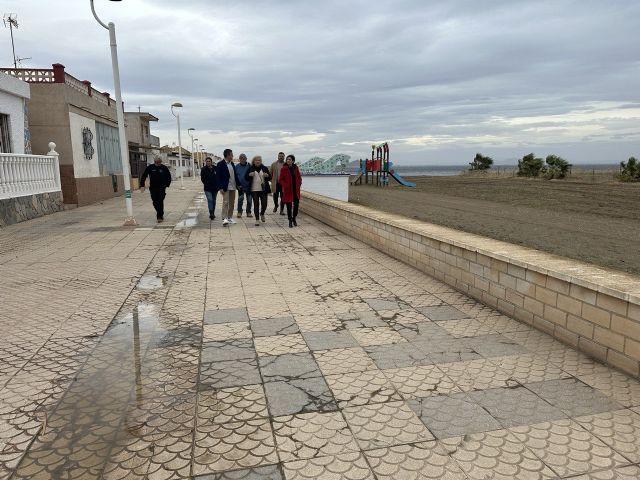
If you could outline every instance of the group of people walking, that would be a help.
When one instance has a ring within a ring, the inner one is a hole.
[[[290,229],[296,226],[302,180],[294,155],[280,152],[276,161],[268,168],[264,165],[261,156],[254,156],[249,164],[245,154],[240,154],[238,163],[234,163],[234,155],[232,149],[224,149],[222,160],[215,164],[210,156],[206,158],[200,174],[207,200],[210,219],[214,221],[217,196],[219,191],[222,198],[222,225],[226,227],[237,222],[233,218],[234,211],[237,207],[237,217],[241,218],[245,210],[247,218],[251,215],[252,207],[256,227],[266,220],[265,215],[270,193],[273,197],[274,207],[272,212],[284,215],[285,207]],[[148,166],[140,179],[141,190],[144,190],[147,176],[150,180],[150,191],[158,222],[163,222],[164,210],[163,204],[166,188],[171,184],[171,176],[169,170],[157,157],[153,164]]]

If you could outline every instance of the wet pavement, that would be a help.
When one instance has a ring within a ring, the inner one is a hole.
[[[243,218],[228,229],[209,221],[201,193],[186,181],[187,190],[168,192],[166,222],[156,226],[147,194],[133,196],[140,226],[128,230],[120,226],[123,207],[121,198],[27,222],[0,230],[0,291],[3,296],[0,347],[0,479],[183,479],[217,480],[368,479],[640,479],[640,383],[476,302],[433,279],[305,216],[297,229],[286,228],[283,217],[271,214],[259,228]]]

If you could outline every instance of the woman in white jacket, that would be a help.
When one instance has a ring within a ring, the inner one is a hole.
[[[270,177],[268,168],[262,164],[262,156],[253,156],[252,163],[245,176],[246,180],[250,182],[250,188],[252,197],[254,213],[256,222],[256,226],[260,226],[260,220],[265,223],[265,214],[267,206],[268,195],[270,191],[269,180]]]

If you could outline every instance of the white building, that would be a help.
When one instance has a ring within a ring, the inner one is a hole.
[[[28,126],[27,107],[27,101],[30,97],[30,88],[29,84],[10,75],[0,72],[0,153],[31,154],[31,146]]]

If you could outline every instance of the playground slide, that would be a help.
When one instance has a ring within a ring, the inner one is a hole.
[[[404,186],[411,187],[415,187],[416,185],[415,183],[407,181],[400,175],[396,173],[391,173],[390,171],[390,176],[396,180],[399,183]]]

